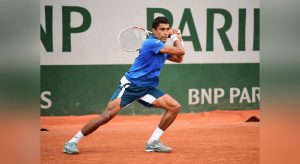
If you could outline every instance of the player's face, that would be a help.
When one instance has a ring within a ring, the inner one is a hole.
[[[169,24],[166,24],[160,23],[158,27],[155,29],[153,29],[153,34],[155,37],[156,38],[164,42],[166,42],[168,38],[169,34],[169,30],[170,30]]]

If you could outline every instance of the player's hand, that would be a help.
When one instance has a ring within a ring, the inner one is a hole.
[[[173,34],[177,34],[176,35],[181,42],[182,40],[182,36],[179,30],[177,29],[172,29]]]
[[[169,39],[170,37],[170,36],[174,34],[173,29],[169,29]]]
[[[182,34],[179,32],[176,34],[180,41],[184,40],[182,38]]]

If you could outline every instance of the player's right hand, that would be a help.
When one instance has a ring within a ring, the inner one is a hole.
[[[173,29],[169,29],[169,39],[170,37],[170,36],[174,34]]]

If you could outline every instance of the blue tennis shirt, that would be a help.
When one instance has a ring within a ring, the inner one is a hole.
[[[125,73],[125,77],[132,83],[139,87],[145,87],[150,86],[155,88],[158,84],[159,80],[159,76],[165,62],[169,55],[161,53],[160,50],[164,47],[165,43],[155,38],[153,37],[155,36],[150,35],[143,43],[138,57],[135,60],[135,61],[129,70]]]

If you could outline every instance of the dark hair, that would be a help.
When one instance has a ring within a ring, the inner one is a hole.
[[[152,23],[152,28],[156,29],[159,25],[160,23],[165,24],[169,24],[169,22],[167,18],[162,16],[155,18]]]

